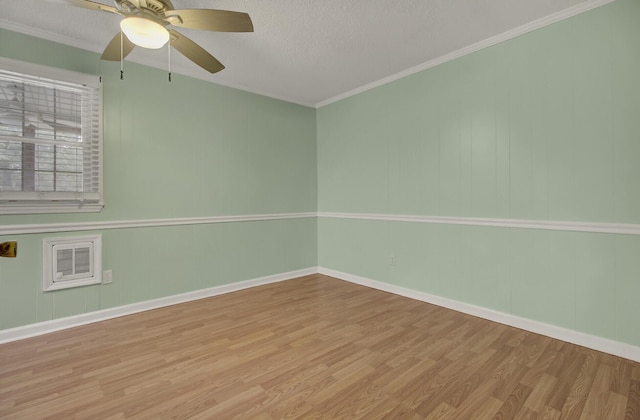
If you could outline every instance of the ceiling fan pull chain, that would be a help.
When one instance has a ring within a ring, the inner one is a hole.
[[[98,66],[97,73],[99,76],[99,83],[102,84],[102,70],[101,66],[102,64],[102,60],[98,60]]]
[[[173,81],[171,79],[171,39],[169,39],[168,46],[168,70],[169,70],[168,74],[168,78],[169,82]]]
[[[120,74],[120,80],[123,80],[123,38],[123,33],[121,30],[120,35],[120,40],[121,54],[120,61],[121,65]]]

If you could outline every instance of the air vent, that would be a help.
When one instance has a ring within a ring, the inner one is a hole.
[[[48,239],[43,239],[43,291],[49,291],[100,283],[101,279],[101,235],[89,236]]]

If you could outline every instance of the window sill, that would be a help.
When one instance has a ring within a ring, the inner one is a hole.
[[[84,204],[74,203],[47,203],[37,204],[15,203],[0,203],[0,215],[34,214],[59,213],[96,213],[101,211],[104,206],[102,203],[88,203]]]

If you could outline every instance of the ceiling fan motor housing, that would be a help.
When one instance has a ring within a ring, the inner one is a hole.
[[[174,8],[171,2],[167,0],[122,0],[117,2],[123,12],[128,13],[136,13],[136,11],[149,11],[160,18],[164,18],[164,12],[168,10],[173,10]]]

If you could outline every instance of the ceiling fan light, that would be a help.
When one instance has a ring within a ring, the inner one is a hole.
[[[120,23],[121,29],[130,41],[136,45],[145,48],[154,49],[158,49],[164,46],[169,41],[169,33],[165,27],[160,24],[149,19],[135,16],[131,16],[123,19]]]

